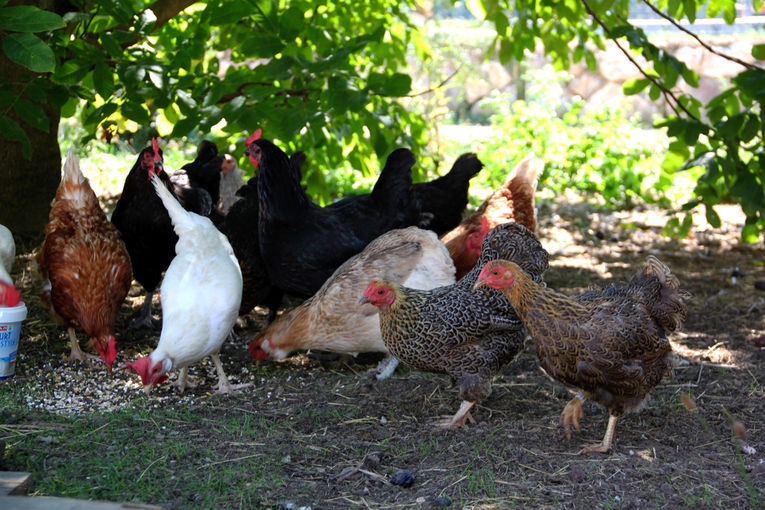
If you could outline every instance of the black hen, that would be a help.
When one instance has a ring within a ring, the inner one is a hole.
[[[462,214],[468,202],[469,180],[481,170],[483,164],[474,153],[464,153],[456,160],[449,173],[432,181],[414,184],[413,189],[416,197],[419,201],[423,215],[430,219],[422,227],[435,231],[439,237],[456,227],[462,221]]]
[[[269,308],[268,322],[272,322],[282,301],[283,294],[278,288],[272,285],[265,268],[260,252],[258,230],[259,204],[258,200],[257,177],[253,177],[236,193],[242,198],[232,205],[219,228],[227,237],[233,249],[242,271],[243,283],[242,299],[239,311],[240,315],[248,313],[257,305],[262,304]]]
[[[330,207],[323,208],[313,203],[301,186],[299,174],[283,151],[266,139],[251,140],[247,150],[251,160],[259,168],[258,191],[260,210],[258,227],[260,250],[269,277],[274,284],[286,293],[305,298],[315,293],[332,273],[347,259],[363,250],[369,242],[391,229],[414,225],[420,220],[419,208],[411,192],[411,168],[415,162],[412,152],[406,149],[398,149],[390,155],[371,194],[343,201]]]
[[[150,181],[150,174],[157,173],[163,183],[176,197],[186,210],[203,215],[210,213],[211,201],[208,193],[200,189],[181,189],[172,183],[167,173],[163,171],[163,157],[157,143],[153,140],[153,147],[148,147],[142,150],[125,180],[122,193],[112,215],[111,221],[121,233],[131,259],[134,278],[146,289],[146,297],[143,311],[139,317],[131,326],[152,326],[151,305],[153,294],[161,279],[162,274],[175,256],[175,245],[178,240],[166,209],[157,195]]]
[[[191,162],[184,165],[177,171],[170,175],[170,179],[184,194],[196,196],[195,201],[206,201],[202,190],[209,195],[211,207],[208,211],[200,206],[201,214],[209,217],[217,225],[221,224],[224,214],[219,210],[220,187],[223,163],[225,158],[219,154],[217,146],[208,140],[203,140],[198,147],[196,158]]]

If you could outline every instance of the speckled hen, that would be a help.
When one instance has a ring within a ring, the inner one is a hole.
[[[519,318],[507,313],[510,304],[500,292],[486,288],[478,292],[471,292],[482,266],[487,262],[500,258],[509,258],[518,262],[536,281],[540,281],[548,266],[548,254],[530,231],[521,225],[507,222],[492,229],[483,240],[479,264],[457,283],[428,291],[416,290],[385,280],[373,281],[361,299],[378,307],[383,341],[391,354],[413,368],[424,371],[447,374],[457,383],[462,403],[458,412],[450,419],[439,422],[440,427],[453,428],[464,426],[465,420],[472,420],[469,410],[478,401],[486,398],[491,392],[492,378],[502,366],[514,359],[523,347],[524,333]]]

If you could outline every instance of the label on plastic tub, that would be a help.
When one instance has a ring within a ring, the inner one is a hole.
[[[27,309],[22,302],[18,307],[4,308],[0,308],[0,380],[12,377],[15,373],[15,366],[17,355],[22,322],[26,316]],[[11,320],[15,322],[8,322]]]

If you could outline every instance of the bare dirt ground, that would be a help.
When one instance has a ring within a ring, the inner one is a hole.
[[[225,344],[221,357],[234,382],[253,382],[253,387],[232,398],[209,395],[216,378],[210,362],[191,369],[200,386],[182,397],[165,385],[146,398],[134,374],[66,364],[66,332],[51,323],[39,302],[31,254],[23,255],[18,272],[30,313],[14,384],[28,395],[29,416],[14,417],[15,423],[34,420],[37,413],[76,414],[87,420],[92,413],[126,406],[148,410],[169,406],[194,409],[194,418],[173,423],[173,433],[182,435],[189,453],[163,460],[183,467],[186,478],[226,468],[229,477],[214,497],[196,495],[193,483],[180,476],[161,494],[145,502],[173,508],[219,507],[224,508],[509,508],[513,507],[614,508],[755,508],[763,504],[765,489],[765,348],[765,292],[755,289],[755,281],[765,280],[765,246],[739,244],[738,233],[744,217],[734,207],[720,206],[723,227],[714,231],[699,218],[690,238],[680,241],[662,237],[663,213],[647,210],[600,214],[583,205],[542,206],[538,236],[551,255],[551,268],[545,277],[548,285],[569,294],[628,279],[649,253],[666,262],[694,296],[683,331],[670,338],[679,357],[674,380],[659,386],[644,410],[619,419],[612,453],[577,456],[580,446],[601,440],[608,418],[601,407],[587,402],[581,430],[568,439],[558,425],[559,414],[570,397],[563,386],[547,379],[541,372],[531,345],[496,378],[492,394],[472,413],[478,422],[465,430],[445,431],[432,427],[434,417],[455,412],[460,400],[446,377],[399,369],[390,380],[379,381],[364,375],[380,358],[369,356],[325,362],[300,353],[280,363],[267,362],[254,366],[245,344],[263,325],[265,314],[254,312],[244,319],[238,331],[242,339]],[[156,344],[157,334],[123,331],[126,322],[142,303],[141,290],[135,286],[118,324],[121,363],[148,351]],[[396,471],[408,470],[415,480],[409,488],[392,483]],[[131,495],[92,491],[85,497],[131,501]],[[137,476],[146,466],[140,466],[124,477]],[[149,424],[150,434],[160,434]]]

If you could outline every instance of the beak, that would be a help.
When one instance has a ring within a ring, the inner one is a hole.
[[[478,288],[486,286],[486,284],[479,276],[479,278],[474,284],[472,288],[473,291],[477,290]]]
[[[146,395],[149,396],[151,391],[153,387],[153,384],[146,384],[148,385],[144,385],[143,390]]]
[[[359,300],[358,304],[361,305],[371,303],[370,299],[366,296],[364,296]]]

